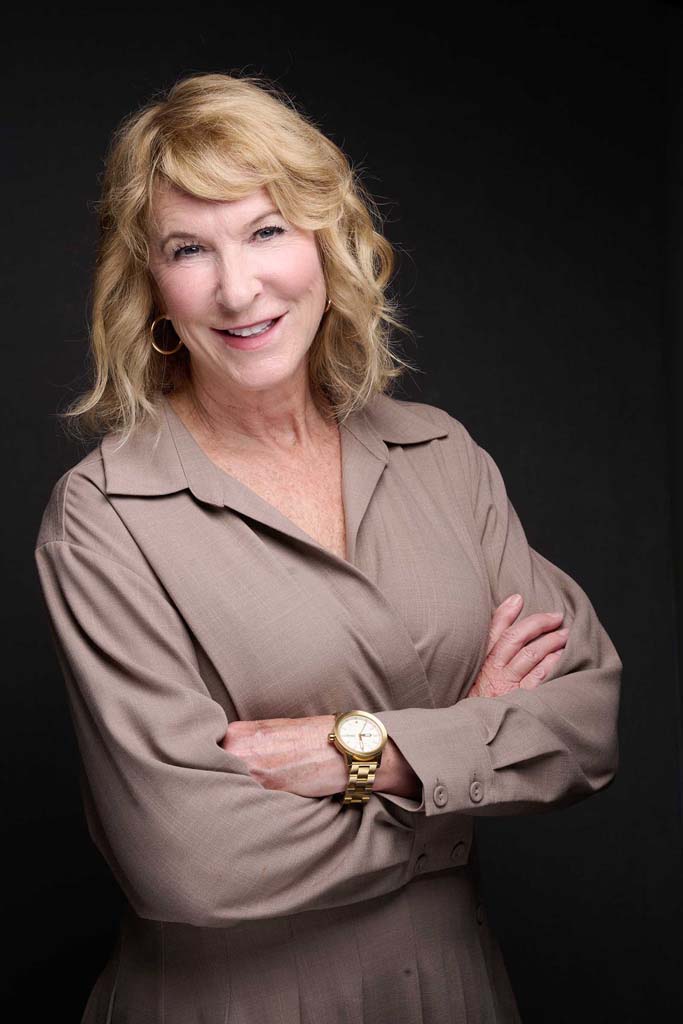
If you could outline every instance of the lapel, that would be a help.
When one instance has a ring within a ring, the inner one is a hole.
[[[100,444],[104,468],[106,494],[113,495],[157,496],[188,489],[197,501],[220,508],[226,507],[314,547],[337,561],[337,557],[316,543],[311,536],[241,481],[219,468],[205,453],[166,398],[161,396],[161,426],[157,429],[147,420],[133,432],[126,445],[117,447],[119,434],[108,434]],[[446,427],[436,425],[401,401],[379,393],[363,409],[352,412],[341,425],[342,493],[345,511],[348,557],[353,566],[358,531],[375,489],[388,462],[388,444],[414,444],[449,435]]]

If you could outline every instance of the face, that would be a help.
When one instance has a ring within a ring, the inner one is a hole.
[[[295,228],[278,213],[265,188],[237,201],[212,201],[195,198],[175,189],[163,188],[155,192],[154,209],[157,223],[150,241],[150,269],[160,294],[163,311],[190,352],[195,386],[215,396],[225,392],[238,401],[239,392],[258,392],[307,380],[307,354],[320,325],[326,303],[326,286],[314,232]],[[226,329],[258,325],[277,317],[276,323],[262,336],[230,337]]]

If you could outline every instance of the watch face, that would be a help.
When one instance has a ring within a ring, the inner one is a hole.
[[[359,754],[366,754],[380,747],[383,740],[383,735],[375,722],[359,715],[349,715],[343,719],[338,729],[338,733],[341,739],[348,748]]]

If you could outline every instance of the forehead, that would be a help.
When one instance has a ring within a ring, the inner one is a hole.
[[[161,234],[169,228],[182,227],[187,222],[198,224],[207,223],[218,219],[230,223],[240,224],[249,220],[260,213],[264,209],[274,207],[270,195],[265,187],[260,188],[245,197],[235,200],[210,200],[191,195],[172,185],[156,183],[152,195],[150,224],[152,231]]]

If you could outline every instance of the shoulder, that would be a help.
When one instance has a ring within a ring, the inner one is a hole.
[[[128,561],[135,549],[123,524],[106,491],[105,472],[100,444],[63,473],[53,485],[43,511],[35,543],[35,550],[48,543],[72,544],[111,557],[121,556]]]
[[[443,408],[434,404],[400,399],[386,394],[377,395],[366,407],[373,428],[387,444],[409,445],[412,459],[431,487],[440,479],[451,492],[475,494],[478,490],[487,454],[479,445],[463,422]]]
[[[89,515],[89,507],[104,499],[103,487],[104,479],[101,452],[98,446],[65,471],[52,486],[42,517],[36,541],[36,548],[45,542],[68,540],[70,522],[84,514]]]
[[[418,441],[423,434],[425,440],[436,439],[443,441],[446,447],[457,450],[468,457],[477,446],[476,442],[463,422],[441,407],[433,404],[399,399],[384,393],[374,397],[366,408],[375,427],[385,440],[403,437],[408,439],[412,436]]]

